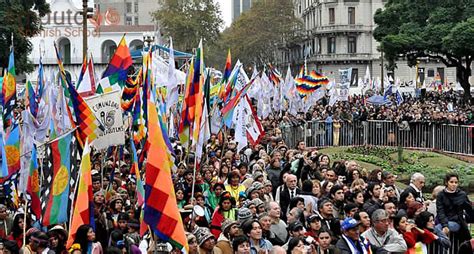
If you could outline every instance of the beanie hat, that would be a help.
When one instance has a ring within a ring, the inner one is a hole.
[[[257,190],[259,190],[263,188],[264,186],[261,182],[255,181],[257,182],[253,182],[252,187],[253,187]]]
[[[256,190],[254,186],[250,186],[246,191],[246,196],[250,198],[252,192],[256,191]]]
[[[263,175],[262,171],[258,170],[254,171],[253,175],[253,179],[256,181],[258,178],[263,176]]]
[[[233,225],[237,225],[238,223],[237,221],[230,219],[224,219],[224,221],[222,223],[221,229],[224,234],[226,234],[226,230],[231,229],[229,228]]]
[[[238,210],[238,218],[239,222],[243,223],[245,221],[252,218],[252,215],[251,210],[245,207],[243,207]]]
[[[257,208],[261,205],[264,205],[264,202],[259,198],[254,199],[253,200],[252,199],[253,205],[254,203]]]
[[[196,237],[199,247],[200,246],[207,240],[211,238],[215,238],[213,234],[212,235],[208,228],[200,227],[194,232],[194,233]]]

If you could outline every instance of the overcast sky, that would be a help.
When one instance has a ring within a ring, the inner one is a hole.
[[[230,26],[231,22],[231,0],[216,0],[219,4],[221,9],[222,19],[224,20],[225,26],[226,27]]]

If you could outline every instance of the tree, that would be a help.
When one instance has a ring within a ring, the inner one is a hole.
[[[173,43],[175,48],[186,52],[191,52],[193,48],[198,46],[200,39],[202,39],[204,45],[209,45],[215,42],[218,38],[221,26],[223,22],[220,16],[219,6],[212,0],[164,0],[160,9],[153,13],[154,19],[158,21],[165,34],[165,35],[173,37]]]
[[[215,50],[220,50],[223,60],[229,47],[231,51],[233,59],[240,59],[241,62],[248,64],[256,64],[258,67],[268,63],[273,63],[276,57],[276,53],[284,41],[288,40],[294,36],[295,32],[300,29],[301,21],[295,17],[294,12],[293,0],[259,0],[254,2],[249,11],[243,13],[231,26],[222,33],[218,46]]]
[[[49,6],[46,2],[46,0],[2,0],[0,3],[0,27],[0,67],[8,67],[9,48],[12,44],[11,38],[13,34],[13,39],[15,59],[16,74],[33,71],[33,66],[28,60],[28,56],[32,49],[30,38],[38,34],[41,30],[41,17],[43,17],[50,12]]]
[[[381,47],[388,61],[393,63],[401,56],[406,56],[409,66],[414,66],[419,58],[428,58],[441,61],[448,67],[457,67],[456,77],[462,86],[466,100],[471,97],[469,80],[474,53],[474,46],[471,41],[474,36],[474,1],[467,0],[389,0],[383,9],[378,9],[373,17],[377,26],[374,31],[374,38],[381,43]]]

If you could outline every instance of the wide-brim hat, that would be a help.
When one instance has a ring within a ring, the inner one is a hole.
[[[55,225],[55,226],[48,230],[48,234],[50,232],[54,232],[59,234],[63,236],[66,239],[68,236],[68,234],[66,230],[60,225]]]

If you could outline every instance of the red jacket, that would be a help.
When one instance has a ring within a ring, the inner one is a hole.
[[[403,233],[404,240],[406,241],[408,249],[409,249],[415,246],[416,242],[421,242],[428,245],[434,241],[435,241],[435,235],[431,232],[426,229],[424,229],[422,234],[418,229],[412,227],[412,230]]]

